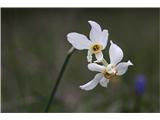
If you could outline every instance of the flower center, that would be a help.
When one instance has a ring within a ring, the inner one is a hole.
[[[109,80],[113,79],[116,75],[117,71],[115,65],[111,64],[109,64],[106,68],[103,73],[105,78],[109,79]]]
[[[94,44],[93,44],[90,49],[92,53],[97,53],[101,51],[102,49],[102,45],[98,44],[98,43]]]

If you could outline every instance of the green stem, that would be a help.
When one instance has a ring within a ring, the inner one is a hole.
[[[106,60],[103,58],[102,63],[103,63],[106,68],[108,64]]]
[[[59,74],[57,78],[56,83],[52,90],[49,100],[45,109],[45,112],[48,112],[49,110],[53,99],[59,85],[60,81],[62,77],[66,67],[71,56],[75,50],[73,47],[71,48],[70,48],[68,52],[64,62],[62,66]]]

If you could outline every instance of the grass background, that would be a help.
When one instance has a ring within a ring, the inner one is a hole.
[[[1,88],[2,94],[1,98],[2,108],[2,112],[43,112],[56,79],[64,60],[67,52],[71,46],[68,42],[66,38],[67,33],[72,32],[78,32],[88,36],[90,29],[90,25],[86,22],[89,20],[93,20],[99,23],[101,27],[109,30],[109,40],[112,40],[122,48],[124,52],[124,57],[123,61],[127,61],[129,58],[134,64],[134,66],[129,68],[128,72],[116,81],[111,81],[109,84],[107,89],[98,85],[94,90],[86,92],[79,89],[79,85],[86,83],[94,77],[95,73],[88,71],[86,58],[87,52],[85,51],[76,51],[71,58],[54,99],[50,112],[160,112],[159,101],[160,101],[159,88],[159,53],[159,9],[155,8],[107,8],[93,8],[89,9],[85,8],[74,8],[70,9],[62,8],[40,8],[34,9],[28,8],[24,9],[8,8],[1,8],[1,35],[2,53],[1,57],[2,79]],[[137,96],[135,93],[135,77],[140,74],[147,76],[145,93],[141,96]],[[109,43],[104,53],[105,58],[108,60],[108,53]],[[142,98],[140,103],[138,98]],[[138,104],[138,111],[136,107]]]

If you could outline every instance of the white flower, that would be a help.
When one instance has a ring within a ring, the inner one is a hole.
[[[101,86],[106,87],[109,82],[109,80],[112,80],[115,76],[119,75],[118,76],[122,75],[127,71],[128,67],[128,66],[133,65],[129,59],[128,62],[124,62],[118,63],[122,60],[123,56],[123,52],[122,49],[111,41],[110,42],[111,44],[109,50],[110,64],[106,65],[108,66],[99,65],[95,63],[92,63],[88,64],[88,66],[89,70],[99,72],[101,73],[96,74],[94,78],[92,79],[94,80],[89,81],[87,84],[80,86],[81,89],[86,90],[91,90],[96,87],[99,82]]]
[[[92,54],[95,54],[95,56],[97,60],[97,61],[94,62],[101,62],[103,58],[102,50],[104,50],[107,44],[108,40],[108,30],[104,29],[103,32],[99,24],[93,21],[88,21],[89,25],[90,23],[91,28],[90,35],[89,33],[90,41],[85,35],[74,32],[69,33],[67,36],[68,41],[72,44],[72,46],[79,50],[86,50],[84,49],[88,50],[88,53],[87,58],[88,62],[92,62]]]

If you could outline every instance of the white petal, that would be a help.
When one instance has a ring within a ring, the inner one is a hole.
[[[99,82],[102,87],[107,87],[107,86],[109,82],[109,80],[104,77],[99,81],[101,82]]]
[[[125,72],[126,74],[126,72],[128,68],[128,66],[129,66],[133,65],[130,60],[127,62],[123,62],[119,63],[116,67],[117,71],[116,75],[123,75]]]
[[[91,46],[91,41],[87,39],[89,38],[85,37],[87,36],[74,32],[67,34],[67,38],[68,40],[72,45],[74,47],[79,50],[88,49],[89,49],[90,44]]]
[[[91,28],[90,35],[89,34],[91,41],[96,42],[98,42],[100,39],[102,31],[100,25],[97,23],[93,21],[88,21],[89,25],[90,23]]]
[[[97,60],[93,62],[101,62],[103,59],[103,53],[101,52],[97,53],[96,52],[95,56]]]
[[[115,65],[121,61],[123,57],[123,53],[122,49],[111,41],[110,42],[111,44],[109,49],[110,63]]]
[[[102,34],[101,32],[101,37],[99,42],[103,45],[103,48],[104,50],[108,42],[108,37],[109,35],[108,30],[103,30]]]
[[[92,80],[85,84],[80,86],[80,88],[83,90],[87,90],[85,91],[91,90],[96,87],[99,82],[103,76],[101,73],[97,73],[99,74],[96,74],[94,78]]]
[[[91,63],[92,61],[92,52],[91,54],[90,50],[88,50],[87,59],[87,61]]]
[[[88,69],[92,71],[101,72],[103,72],[105,69],[105,67],[101,65],[99,65],[95,63],[91,63],[89,64],[88,65]]]

